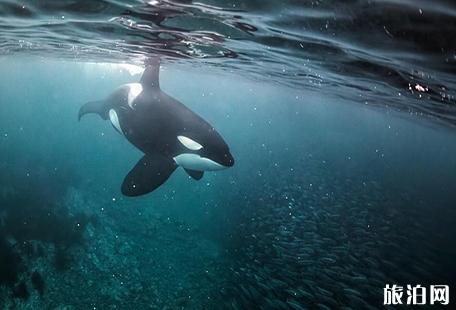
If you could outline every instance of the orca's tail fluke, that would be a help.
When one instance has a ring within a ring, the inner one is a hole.
[[[90,101],[83,105],[79,110],[78,117],[79,122],[83,116],[87,114],[94,113],[99,115],[105,120],[106,120],[108,116],[105,112],[103,108],[105,102],[103,101]]]

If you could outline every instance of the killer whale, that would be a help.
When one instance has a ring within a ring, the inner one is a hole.
[[[234,165],[234,159],[227,144],[218,132],[206,121],[183,104],[162,91],[159,84],[159,70],[160,64],[158,59],[153,59],[148,61],[144,72],[139,83],[132,83],[120,86],[104,100],[87,102],[79,110],[79,120],[88,113],[94,113],[111,122],[112,126],[132,144],[145,154],[127,175],[122,183],[121,192],[127,196],[138,196],[152,192],[166,181],[179,165],[194,179],[198,180],[202,178],[205,171],[212,171],[224,169]]]

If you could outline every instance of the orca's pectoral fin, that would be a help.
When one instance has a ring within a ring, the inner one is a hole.
[[[104,99],[99,101],[91,101],[84,104],[79,110],[78,117],[79,122],[83,116],[90,113],[94,113],[100,115],[105,121],[108,117],[105,112],[104,114],[103,112],[105,103]]]
[[[146,66],[145,71],[144,71],[140,82],[144,89],[152,88],[159,88],[159,77],[160,63],[160,59],[157,57],[153,57],[146,60]]]
[[[187,169],[184,168],[184,169],[189,176],[196,180],[200,180],[203,177],[204,173],[203,171],[202,171]]]
[[[177,166],[173,160],[159,154],[146,154],[142,158],[128,174],[124,180],[121,189],[122,193],[126,196],[140,196],[152,192],[165,182],[174,171]]]

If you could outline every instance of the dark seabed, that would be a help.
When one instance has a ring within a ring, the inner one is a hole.
[[[456,273],[456,8],[453,1],[396,0],[372,1],[260,1],[256,0],[94,1],[0,1],[0,309],[383,309],[385,285],[403,285],[406,304],[406,285],[450,285],[450,304],[443,308],[453,308]],[[229,169],[206,173],[200,181],[193,180],[180,168],[154,193],[134,198],[122,196],[119,185],[142,154],[98,116],[88,116],[77,122],[80,105],[106,96],[119,85],[139,81],[147,57],[161,57],[160,83],[163,90],[203,117],[220,132],[229,145],[237,164]]]

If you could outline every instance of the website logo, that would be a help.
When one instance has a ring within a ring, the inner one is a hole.
[[[384,305],[404,305],[402,304],[411,305],[433,305],[437,304],[444,305],[449,305],[449,285],[430,285],[429,290],[427,288],[420,285],[419,284],[414,286],[410,285],[406,285],[406,289],[404,292],[404,287],[395,284],[391,286],[387,283],[384,289]]]

